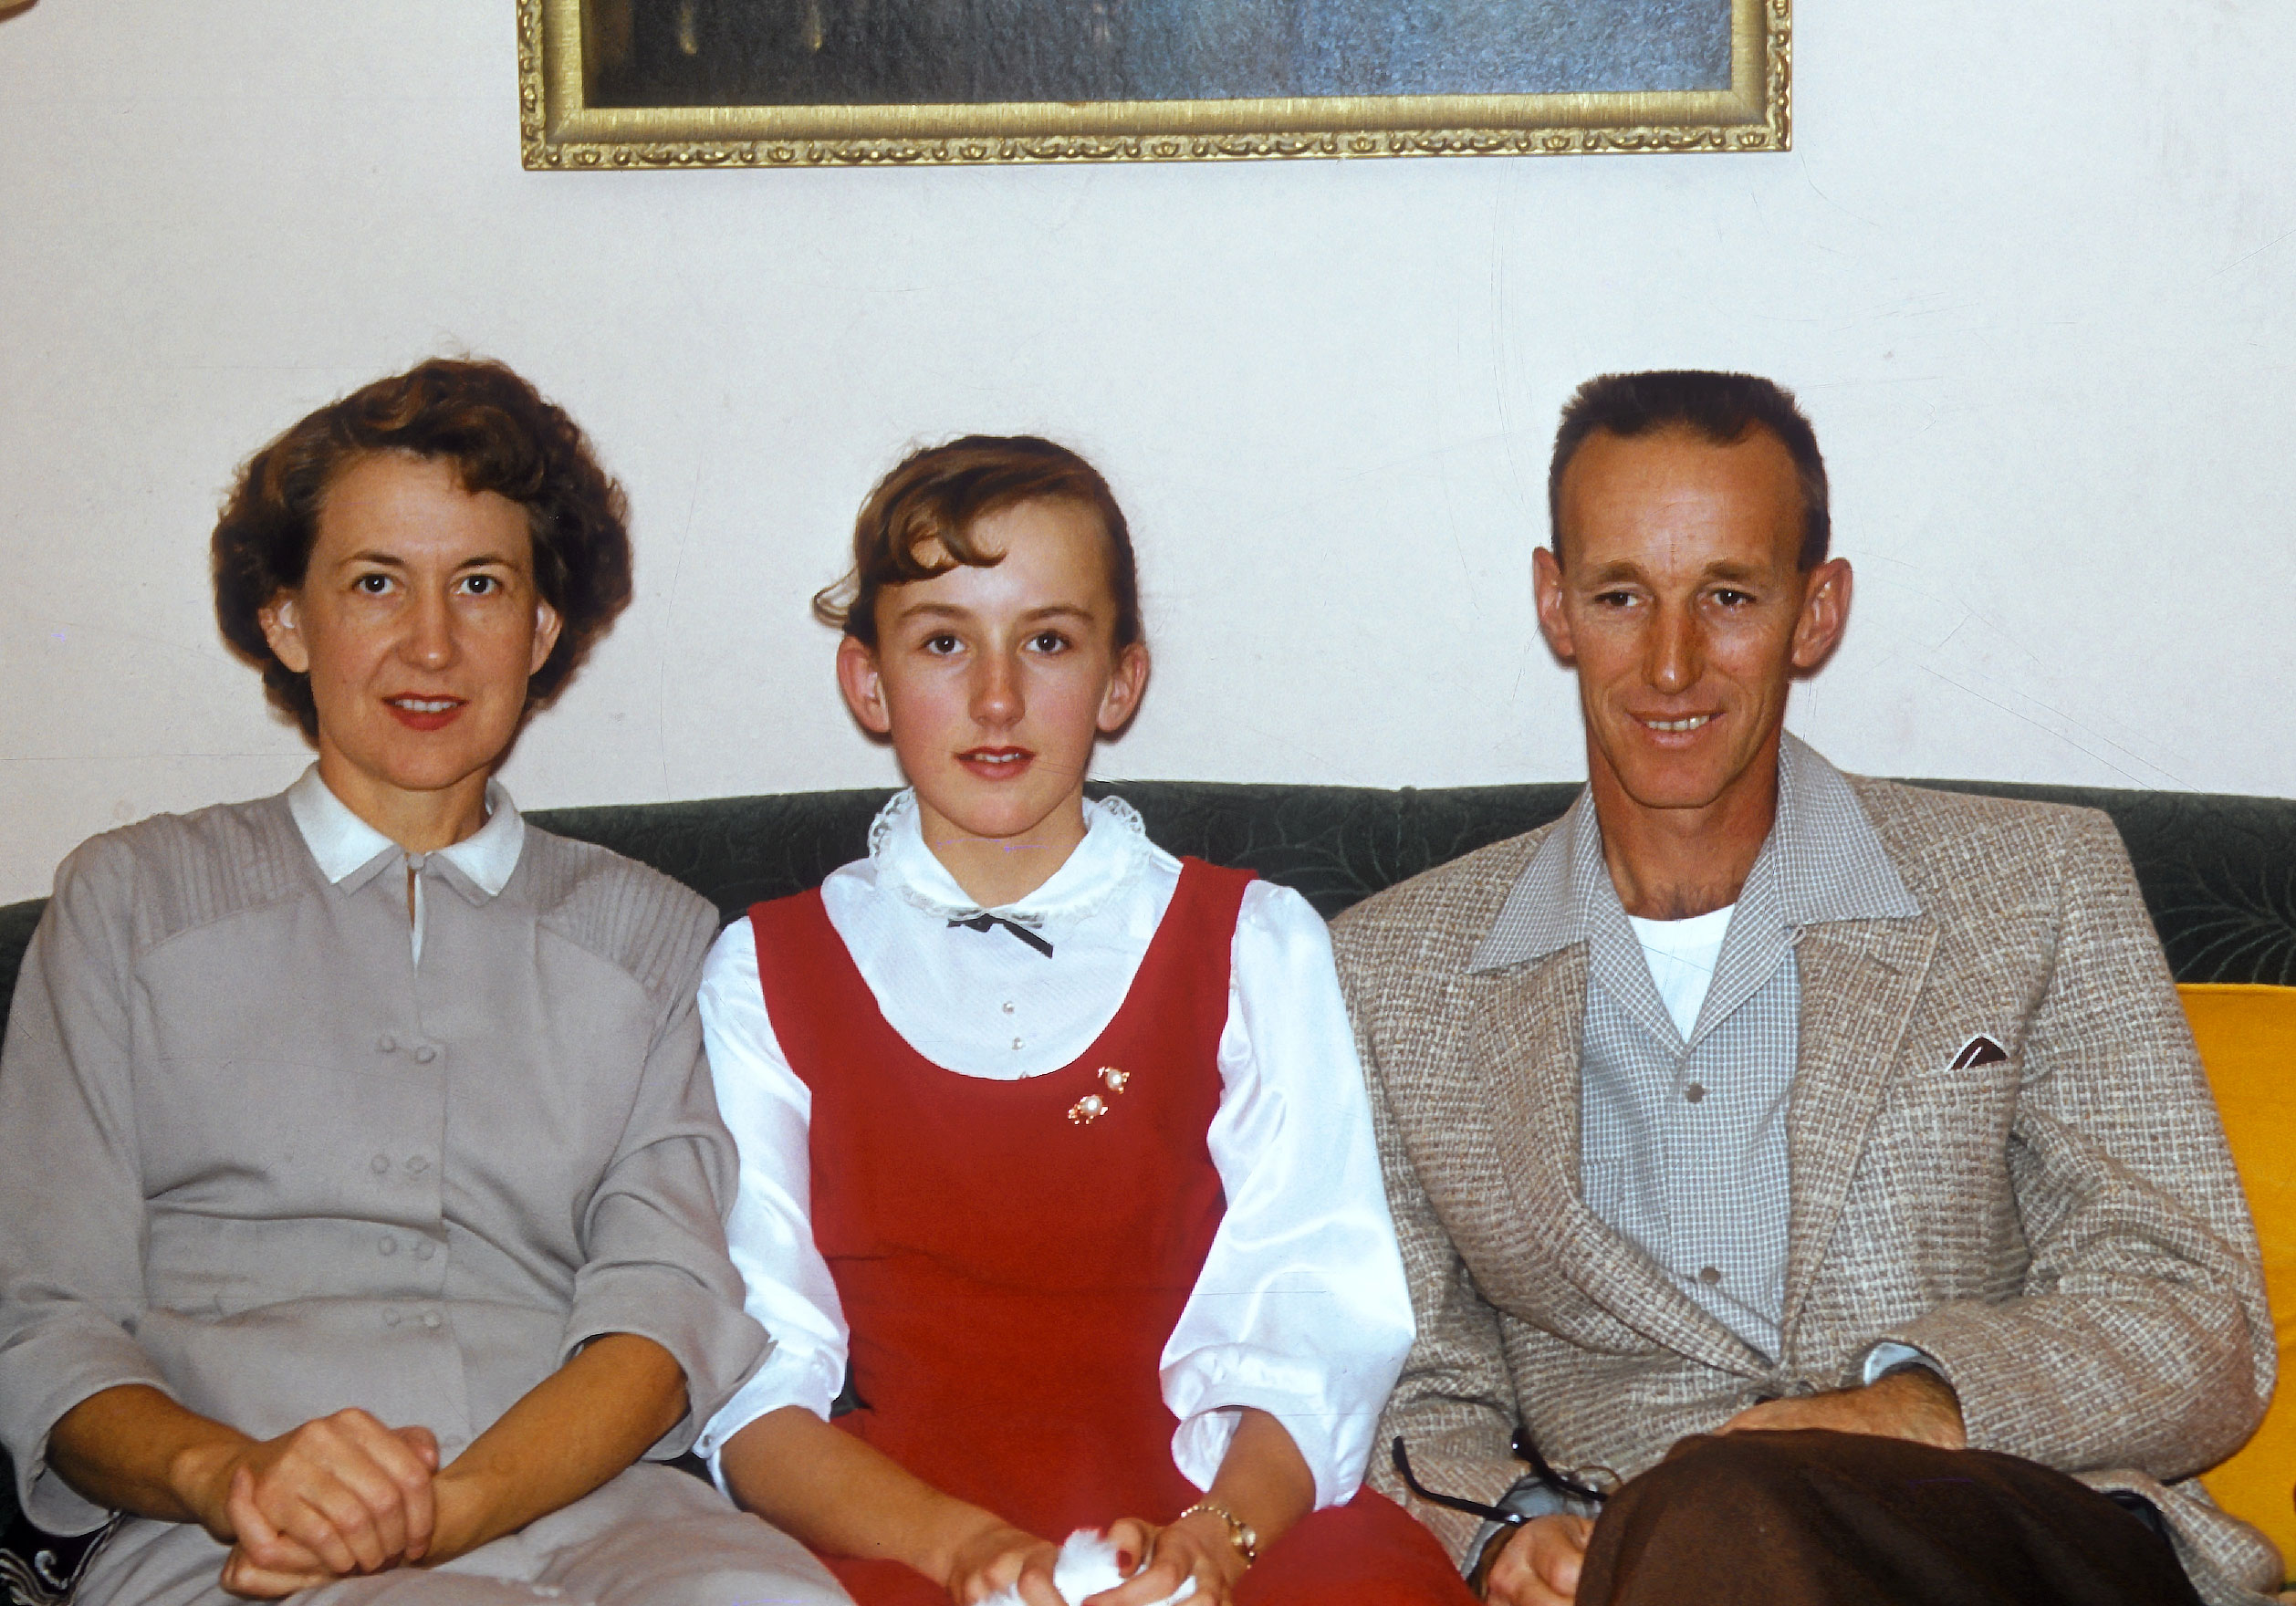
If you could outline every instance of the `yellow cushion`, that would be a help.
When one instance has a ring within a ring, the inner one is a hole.
[[[2179,989],[2228,1132],[2228,1140],[2255,1217],[2276,1324],[2282,1383],[2261,1428],[2239,1455],[2203,1476],[2217,1502],[2270,1534],[2296,1573],[2296,987],[2196,984]]]

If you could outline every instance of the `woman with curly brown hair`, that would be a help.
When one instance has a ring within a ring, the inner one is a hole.
[[[121,1521],[79,1585],[84,1606],[312,1594],[314,1601],[839,1601],[845,1597],[803,1549],[681,1473],[636,1462],[679,1454],[765,1352],[723,1241],[736,1158],[713,1101],[693,996],[716,915],[700,898],[639,865],[527,825],[493,776],[531,711],[558,693],[631,594],[623,501],[569,418],[499,364],[437,360],[370,386],[303,419],[246,464],[213,538],[218,620],[318,749],[318,762],[282,797],[148,820],[90,840],[68,860],[25,963],[0,1071],[0,1427],[27,1515],[61,1533]]]

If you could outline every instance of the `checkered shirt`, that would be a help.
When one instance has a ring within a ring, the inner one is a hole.
[[[1802,926],[1827,921],[1904,918],[1920,913],[1847,782],[1822,758],[1790,735],[1781,743],[1777,818],[1733,912],[1710,986],[1686,1042],[1665,1007],[1606,867],[1592,794],[1584,792],[1529,862],[1470,966],[1479,972],[1524,963],[1580,941],[1588,944],[1589,971],[1581,1064],[1581,1187],[1587,1206],[1650,1257],[1683,1291],[1767,1358],[1779,1354],[1790,1205],[1786,1119],[1798,1051],[1800,990],[1793,947]]]

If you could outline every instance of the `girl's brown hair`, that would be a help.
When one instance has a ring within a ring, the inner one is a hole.
[[[1136,561],[1126,519],[1102,475],[1077,453],[1040,437],[970,435],[913,453],[878,484],[860,512],[853,535],[853,568],[840,581],[813,597],[815,616],[872,649],[878,645],[876,603],[884,587],[928,579],[959,566],[993,567],[1003,554],[983,551],[972,534],[979,519],[1023,503],[1070,500],[1093,509],[1106,535],[1108,579],[1116,606],[1114,645],[1121,649],[1143,641]]]

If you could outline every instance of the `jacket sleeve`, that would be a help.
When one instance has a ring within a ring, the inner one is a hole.
[[[1373,1133],[1416,1321],[1416,1335],[1376,1432],[1367,1482],[1402,1504],[1430,1528],[1464,1567],[1482,1526],[1481,1518],[1419,1499],[1409,1492],[1393,1466],[1392,1446],[1403,1441],[1414,1477],[1429,1490],[1492,1506],[1500,1503],[1524,1470],[1510,1450],[1518,1413],[1514,1386],[1502,1348],[1499,1313],[1481,1297],[1411,1162],[1382,1054],[1384,1019],[1378,979],[1383,962],[1365,952],[1362,928],[1343,920],[1333,930],[1336,954],[1370,1096]]]
[[[1997,1302],[1956,1300],[1881,1335],[1934,1357],[1959,1394],[1970,1444],[2067,1470],[2137,1467],[2166,1480],[2192,1475],[2231,1454],[2255,1428],[2271,1392],[2277,1356],[2254,1231],[2188,1027],[2121,840],[2106,818],[2090,814],[2072,832],[2061,859],[2054,962],[2027,1030],[2009,1164],[2030,1260],[2019,1296]]]
[[[561,1351],[561,1363],[590,1340],[612,1331],[649,1338],[669,1351],[684,1371],[690,1413],[647,1453],[661,1459],[684,1453],[710,1418],[755,1371],[767,1350],[766,1334],[744,1310],[741,1280],[728,1256],[724,1224],[733,1201],[737,1168],[734,1143],[719,1116],[694,996],[715,921],[698,909],[661,994],[663,1011],[638,1079],[636,1095],[613,1159],[588,1206],[583,1224],[584,1263],[578,1272]]]
[[[73,1406],[108,1387],[138,1383],[165,1390],[165,1381],[130,1330],[144,1306],[144,1200],[132,1097],[132,860],[119,844],[98,840],[68,859],[21,966],[0,1062],[0,1437],[15,1465],[17,1499],[37,1526],[62,1535],[90,1531],[110,1515],[69,1489],[47,1465],[51,1429]]]

